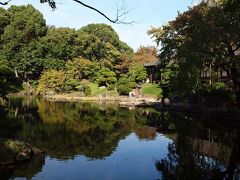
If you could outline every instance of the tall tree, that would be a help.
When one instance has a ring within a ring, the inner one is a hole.
[[[120,40],[118,35],[111,26],[104,24],[90,24],[88,25],[83,27],[79,30],[78,31],[78,39],[77,39],[79,47],[80,54],[85,58],[93,61],[102,62],[101,64],[106,65],[111,68],[112,67],[117,64],[121,60],[121,56],[122,54],[126,54],[130,55],[133,54],[133,50],[125,43]]]
[[[27,71],[32,71],[29,68],[29,64],[31,64],[31,57],[25,56],[25,54],[30,54],[33,45],[37,40],[40,37],[44,36],[46,33],[46,25],[42,15],[39,11],[37,11],[33,6],[30,5],[26,6],[11,6],[8,10],[10,17],[10,23],[5,27],[4,32],[1,37],[3,44],[2,48],[2,52],[10,63],[10,66],[15,69],[15,71],[19,73],[19,75],[26,78],[27,76]]]
[[[0,21],[0,35],[2,35],[6,26],[10,23],[10,19],[9,16],[10,16],[8,12],[6,12],[8,11],[2,8],[0,8],[0,18],[1,16]]]
[[[40,39],[39,52],[41,54],[42,58],[52,58],[57,59],[64,60],[66,61],[75,57],[79,56],[76,39],[77,39],[77,34],[75,29],[65,28],[56,28],[52,26],[48,27],[46,35]]]
[[[13,92],[17,92],[20,88],[21,90],[21,81],[17,78],[15,76],[13,71],[9,68],[8,63],[8,62],[1,57],[0,58],[0,98],[3,97],[4,97],[9,93]]]
[[[187,11],[181,14],[179,14],[175,20],[160,28],[154,28],[149,31],[155,38],[157,43],[161,46],[161,56],[166,64],[175,64],[177,71],[175,82],[180,82],[178,87],[189,87],[189,90],[193,90],[197,86],[199,75],[206,63],[210,63],[217,68],[221,68],[227,72],[233,84],[234,89],[239,107],[240,107],[240,63],[239,59],[240,41],[239,43],[240,35],[239,31],[240,25],[240,19],[230,13],[225,11],[224,7],[218,3],[203,2],[198,5],[191,8]]]

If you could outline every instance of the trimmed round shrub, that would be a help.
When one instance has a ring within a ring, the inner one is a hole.
[[[124,77],[120,78],[117,84],[117,90],[120,95],[128,95],[130,91],[131,93],[132,89],[132,88],[136,86],[136,83],[134,82],[132,82],[128,79]]]

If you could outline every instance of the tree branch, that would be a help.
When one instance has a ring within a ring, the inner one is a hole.
[[[117,7],[117,12],[116,19],[112,19],[110,18],[105,14],[101,11],[91,6],[86,4],[79,0],[72,0],[80,4],[85,7],[90,9],[98,13],[108,20],[109,21],[116,24],[131,24],[136,23],[135,21],[125,22],[125,15],[129,13],[129,11],[125,11],[124,5],[120,8]]]
[[[237,47],[234,48],[236,49],[233,49],[234,54],[240,47],[240,43]]]
[[[9,1],[1,2],[0,1],[0,5],[6,5],[12,0],[7,0]]]
[[[119,24],[125,24],[130,25],[138,22],[132,21],[128,21],[130,22],[125,21],[126,19],[126,15],[131,11],[126,11],[125,7],[123,4],[121,8],[118,8],[117,6],[117,11],[116,18],[114,19],[109,18],[108,16],[101,11],[96,8],[85,3],[79,0],[72,0],[75,2],[98,13],[104,17],[105,18],[112,23]],[[48,3],[49,5],[53,10],[56,9],[56,4],[55,0],[40,0],[40,3]],[[8,3],[12,0],[7,0],[9,1],[1,2],[0,0],[0,5],[8,5]]]

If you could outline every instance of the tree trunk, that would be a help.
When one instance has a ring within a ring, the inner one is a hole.
[[[240,81],[238,79],[237,73],[238,73],[236,68],[231,68],[231,76],[233,84],[234,91],[236,96],[236,101],[238,105],[239,110],[240,108]]]
[[[18,78],[19,77],[17,69],[15,69],[15,77]]]
[[[238,165],[239,165],[240,160],[239,156],[240,150],[240,131],[238,131],[234,144],[231,154],[231,157],[230,157],[228,166],[226,172],[227,178],[225,179],[230,180],[234,179],[235,170],[236,170]]]

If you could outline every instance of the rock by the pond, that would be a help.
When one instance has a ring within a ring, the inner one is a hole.
[[[3,166],[15,164],[26,161],[31,159],[32,156],[38,154],[42,154],[43,152],[36,148],[32,146],[31,145],[17,140],[5,139],[0,138],[0,166]]]
[[[1,165],[12,164],[15,160],[15,153],[12,152],[4,149],[0,148],[0,155],[1,153],[0,158],[0,167]]]

